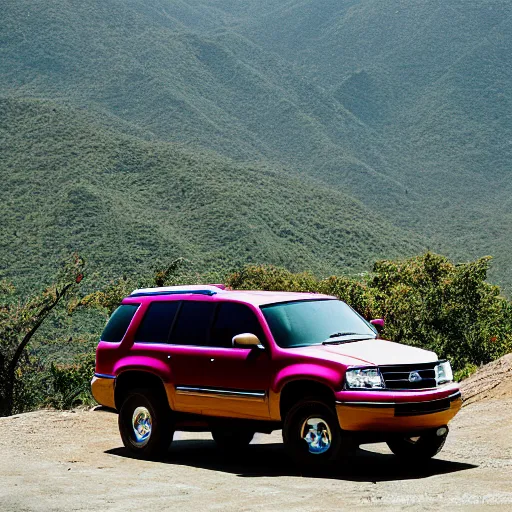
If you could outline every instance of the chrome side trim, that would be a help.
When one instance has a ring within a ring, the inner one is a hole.
[[[265,400],[266,394],[264,391],[248,391],[220,389],[206,388],[187,386],[176,386],[176,391],[180,393],[213,396],[231,398],[257,399],[261,400]]]
[[[95,377],[100,378],[113,379],[117,378],[115,376],[106,374],[95,373],[94,376]]]
[[[448,400],[452,401],[457,399],[461,397],[461,392],[459,391],[448,396],[443,398],[439,398],[432,400],[425,401],[403,402],[390,401],[388,402],[373,402],[351,401],[350,402],[336,401],[336,404],[339,405],[357,407],[393,407],[397,405],[413,405],[434,403],[440,401]]]

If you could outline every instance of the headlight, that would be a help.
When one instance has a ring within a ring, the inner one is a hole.
[[[453,374],[450,362],[446,361],[441,363],[435,367],[435,371],[436,385],[440,385],[454,381],[453,380]]]
[[[381,389],[385,388],[385,384],[379,369],[377,368],[372,368],[370,369],[351,369],[346,372],[346,383],[349,388],[359,389],[363,388],[368,389]]]

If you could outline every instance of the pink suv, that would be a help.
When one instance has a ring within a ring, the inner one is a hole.
[[[154,458],[166,453],[175,431],[211,431],[214,440],[225,450],[237,450],[249,444],[256,432],[268,433],[282,428],[284,442],[295,459],[301,464],[320,466],[335,460],[346,451],[349,445],[385,441],[396,456],[415,458],[432,458],[443,447],[448,431],[447,425],[461,407],[461,394],[453,379],[449,362],[438,360],[436,353],[379,339],[376,328],[347,305],[333,297],[315,294],[255,291],[229,291],[220,285],[142,289],[134,291],[115,311],[102,334],[96,356],[96,372],[92,382],[92,392],[98,403],[119,411],[119,427],[124,446],[143,457]]]

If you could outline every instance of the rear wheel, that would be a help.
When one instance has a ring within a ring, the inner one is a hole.
[[[138,389],[128,393],[121,407],[118,419],[119,429],[124,446],[137,456],[141,458],[153,459],[163,457],[168,449],[174,434],[170,409],[165,399],[153,390],[149,389]]]
[[[398,435],[391,438],[387,441],[387,445],[394,454],[399,457],[405,459],[425,460],[433,457],[440,452],[444,445],[448,434],[448,427],[443,427],[418,435]]]
[[[234,453],[248,447],[254,436],[254,431],[247,430],[243,429],[239,430],[230,428],[224,428],[218,427],[212,430],[212,436],[218,447],[222,450],[229,453]]]
[[[283,441],[293,459],[302,466],[309,467],[319,467],[326,466],[337,459],[341,451],[342,443],[342,434],[334,408],[323,401],[312,399],[306,399],[299,402],[290,409],[286,415],[283,427]]]

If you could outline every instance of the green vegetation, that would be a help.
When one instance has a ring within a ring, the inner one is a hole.
[[[413,1],[331,0],[249,0],[245,2],[189,0],[136,0],[39,2],[9,2],[2,11],[0,95],[21,118],[15,122],[3,111],[0,120],[1,176],[4,181],[2,199],[23,197],[37,203],[48,191],[39,181],[44,173],[62,195],[45,206],[42,223],[59,238],[51,248],[73,249],[84,230],[94,231],[93,254],[115,228],[131,254],[161,254],[169,248],[169,226],[154,226],[154,210],[124,226],[119,214],[120,192],[130,204],[139,203],[136,187],[120,178],[137,175],[158,184],[174,164],[162,161],[162,143],[176,142],[186,149],[192,164],[180,166],[188,176],[178,189],[194,196],[206,171],[220,181],[239,176],[234,185],[252,197],[269,185],[289,192],[280,199],[280,205],[302,205],[310,190],[332,190],[323,200],[352,211],[353,198],[360,203],[357,217],[347,229],[364,246],[368,240],[364,224],[376,225],[378,252],[345,240],[332,247],[340,232],[316,232],[316,202],[293,224],[272,205],[262,214],[251,211],[254,235],[248,260],[245,244],[238,250],[238,229],[229,229],[222,241],[232,246],[225,256],[196,240],[211,228],[174,226],[172,257],[179,255],[223,271],[233,262],[274,263],[295,270],[303,267],[324,275],[346,267],[350,273],[378,257],[407,256],[413,247],[426,247],[458,259],[474,259],[490,253],[496,258],[489,278],[509,292],[511,284],[512,227],[510,166],[512,129],[509,67],[512,51],[510,32],[511,4],[502,0]],[[10,214],[0,249],[5,274],[25,281],[35,255],[48,256],[40,234],[40,210],[29,215],[17,204],[6,203]],[[213,187],[212,197],[202,199],[230,218],[234,207],[233,198]],[[31,255],[25,266],[9,257],[22,232]],[[105,268],[136,268],[113,247]],[[96,226],[83,228],[80,204],[87,204]],[[164,187],[157,196],[171,209],[175,196]],[[45,113],[37,114],[36,101],[27,110],[27,98],[37,98]],[[94,144],[87,143],[91,133],[101,140],[97,158]],[[204,221],[205,213],[189,219],[190,226]],[[54,107],[59,118],[58,132],[50,114]],[[148,228],[159,232],[156,243],[148,234]],[[110,173],[111,182],[105,187],[102,174]],[[345,230],[344,219],[338,219],[338,229]],[[332,257],[341,250],[344,262]],[[305,235],[316,237],[308,246]],[[105,214],[96,214],[98,202]]]
[[[95,363],[95,353],[91,352],[76,358],[72,363],[64,364],[51,363],[46,380],[50,384],[43,399],[43,404],[54,408],[67,409],[77,405],[97,405],[91,394],[90,387],[91,380],[94,373]]]
[[[191,276],[183,267],[184,261],[181,257],[165,267],[157,267],[149,275],[136,275],[119,279],[92,293],[77,293],[83,284],[85,263],[83,259],[75,254],[63,264],[51,285],[39,293],[32,293],[28,299],[22,299],[12,284],[6,281],[0,281],[0,417],[44,406],[68,408],[78,405],[91,405],[95,403],[90,392],[90,382],[95,368],[95,350],[102,327],[119,302],[136,287],[168,285],[196,280],[198,275]],[[88,271],[88,280],[93,277]]]
[[[341,276],[320,279],[308,272],[296,273],[274,266],[247,265],[226,277],[226,283],[234,289],[265,289],[323,293],[339,297],[367,318],[385,318],[384,338],[435,351],[439,357],[451,360],[458,379],[466,378],[480,366],[512,351],[512,303],[500,295],[498,288],[485,282],[489,264],[489,257],[456,266],[443,256],[426,253],[421,256],[399,261],[381,260],[376,263],[371,271],[358,279]],[[178,259],[147,274],[136,274],[119,278],[92,292],[68,297],[66,309],[72,316],[77,339],[73,341],[52,343],[44,332],[30,350],[24,350],[14,366],[14,379],[3,377],[2,383],[15,383],[11,409],[3,409],[3,414],[13,411],[17,412],[44,405],[65,408],[94,402],[90,394],[90,382],[94,369],[94,349],[101,327],[121,300],[135,288],[146,286],[208,282],[208,278],[188,273],[184,260]],[[28,324],[14,331],[6,306],[0,319],[0,354],[7,359],[20,336],[30,328]],[[33,311],[37,298],[17,306],[20,311]],[[84,321],[83,312],[87,312],[99,320],[93,328]],[[58,358],[52,350],[54,346],[67,351],[64,357]],[[68,331],[61,324],[54,325],[52,333]],[[56,290],[64,290],[54,286],[50,295],[56,305]],[[11,287],[4,283],[3,290],[11,292]],[[30,325],[42,318],[40,313]],[[18,331],[17,337],[8,335]],[[45,319],[49,312],[46,308]]]
[[[455,265],[446,258],[429,252],[421,256],[401,261],[380,261],[375,264],[372,271],[359,280],[344,277],[332,276],[326,279],[318,279],[308,273],[295,274],[283,269],[263,266],[248,266],[229,277],[228,284],[235,288],[318,292],[336,296],[348,303],[367,319],[384,318],[386,322],[383,337],[395,341],[435,351],[439,357],[449,359],[460,377],[468,376],[476,366],[487,363],[512,351],[512,302],[499,295],[499,288],[485,282],[489,266],[489,258],[483,258],[473,262]]]
[[[232,269],[252,265],[230,277],[234,285],[322,290],[337,294],[369,316],[386,315],[388,336],[409,343],[430,347],[455,360],[461,376],[510,347],[510,304],[483,280],[488,269],[484,254],[495,256],[488,278],[511,295],[512,225],[510,164],[512,157],[511,3],[504,0],[388,0],[245,0],[137,0],[33,2],[21,0],[3,4],[0,43],[0,282],[13,282],[19,293],[9,304],[37,305],[42,283],[54,282],[57,261],[74,250],[87,257],[90,277],[81,288],[92,304],[101,305],[98,289],[113,300],[134,283],[221,281]],[[39,329],[18,368],[25,384],[15,389],[26,408],[45,401],[65,405],[81,399],[91,361],[81,359],[91,351],[105,317],[92,308],[77,307],[72,320],[58,307]],[[400,263],[390,262],[428,249],[471,264],[457,266],[433,255]],[[356,278],[378,260],[386,260],[363,278]],[[178,271],[164,263],[184,258]]]
[[[495,256],[491,279],[511,291],[512,219],[509,200],[512,189],[510,175],[512,123],[512,84],[509,70],[512,63],[512,4],[503,0],[421,0],[380,2],[372,0],[294,0],[283,2],[269,0],[258,12],[239,13],[243,24],[240,30],[255,43],[297,66],[306,79],[333,96],[372,130],[372,140],[382,161],[372,166],[397,184],[395,188],[408,196],[397,202],[384,190],[376,200],[382,211],[431,240],[430,247],[459,259],[476,258],[488,253]],[[365,177],[351,185],[350,190],[364,202]],[[262,3],[258,0],[248,1],[254,8]],[[339,173],[333,172],[327,179],[334,181]]]
[[[91,113],[41,100],[0,100],[0,116],[10,128],[4,136],[3,156],[0,165],[0,200],[2,265],[0,277],[7,278],[22,287],[36,286],[39,279],[49,280],[54,273],[53,262],[72,250],[84,255],[95,280],[87,286],[95,287],[123,274],[148,273],[155,263],[184,257],[191,261],[191,271],[220,274],[242,264],[266,262],[296,270],[303,268],[322,274],[333,273],[340,267],[351,273],[362,271],[378,258],[415,253],[424,246],[420,238],[394,226],[344,193],[266,165],[244,165],[208,152],[189,152],[173,143],[149,141],[103,124]]]
[[[47,288],[43,292],[24,301],[20,301],[13,297],[14,287],[9,283],[4,281],[0,282],[0,416],[10,415],[18,409],[25,400],[24,396],[25,390],[23,379],[24,368],[30,363],[27,357],[27,348],[35,334],[46,319],[51,315],[53,311],[73,290],[83,280],[84,261],[78,255],[74,255],[71,261],[64,266],[56,279],[56,283]]]

